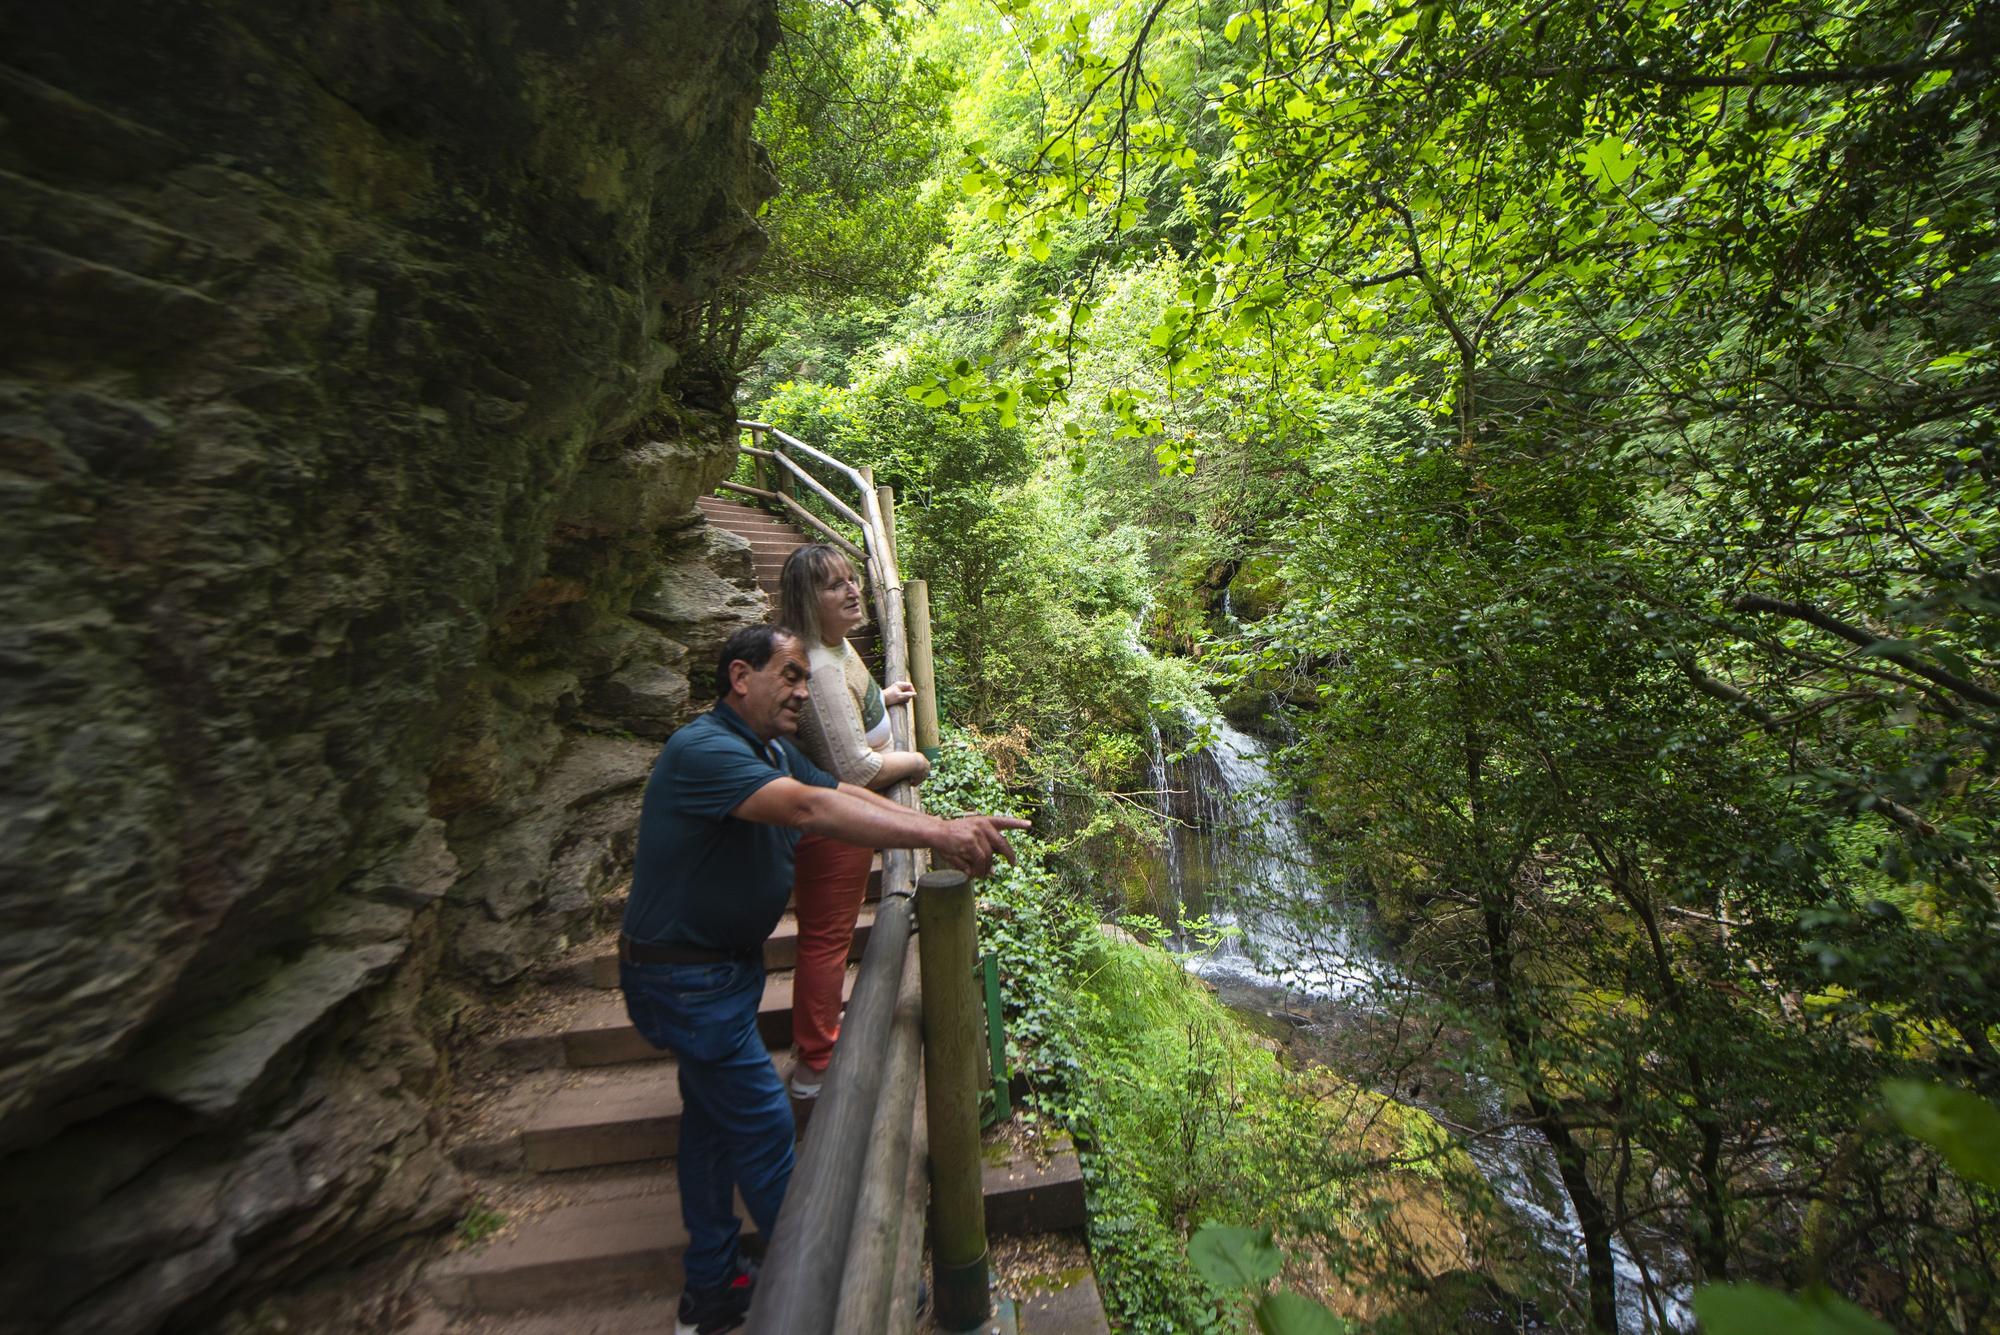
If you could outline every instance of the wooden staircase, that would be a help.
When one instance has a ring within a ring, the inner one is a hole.
[[[682,1106],[672,1057],[648,1045],[630,1025],[618,993],[614,927],[550,966],[537,993],[522,1003],[467,1071],[468,1094],[456,1109],[451,1139],[455,1160],[471,1181],[476,1203],[447,1252],[428,1266],[402,1329],[409,1335],[648,1335],[673,1329],[685,1245],[674,1168]],[[994,1155],[984,1175],[990,1231],[995,1238],[1082,1228],[1085,1219],[1082,1177],[1073,1152],[1040,1161]],[[789,910],[763,951],[769,978],[759,1011],[760,1030],[784,1077],[789,1075],[792,987],[798,925]],[[778,570],[803,535],[759,510],[707,498],[699,503],[702,514],[751,543],[757,578],[775,600]],[[1023,1314],[1018,1329],[1050,1335],[1106,1330],[1093,1285],[1069,1295],[1081,1318]],[[868,940],[882,879],[878,856],[851,956],[856,961]],[[808,1129],[813,1103],[793,1104],[802,1134]]]
[[[698,501],[696,506],[709,523],[745,540],[750,545],[756,581],[770,598],[773,616],[779,603],[779,578],[784,562],[794,549],[809,542],[806,534],[785,521],[760,508],[708,496]],[[882,671],[880,639],[871,623],[864,625],[848,638],[879,678]]]

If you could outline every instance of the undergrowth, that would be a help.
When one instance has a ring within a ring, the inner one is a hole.
[[[1353,1216],[1345,1184],[1357,1157],[1333,1133],[1354,1108],[1330,1095],[1325,1075],[1288,1071],[1170,953],[1104,935],[1089,901],[1066,890],[1045,862],[1040,837],[1016,839],[1022,859],[980,884],[979,940],[1000,957],[1010,1066],[1031,1085],[1023,1117],[1048,1120],[1070,1134],[1078,1145],[1088,1189],[1091,1249],[1109,1312],[1120,1327],[1137,1332],[1207,1332],[1243,1329],[1242,1296],[1216,1292],[1188,1262],[1187,1238],[1203,1222],[1273,1227],[1283,1234],[1323,1242]],[[925,803],[933,812],[1008,810],[1009,798],[983,757],[962,735],[948,736],[938,769],[926,786]]]

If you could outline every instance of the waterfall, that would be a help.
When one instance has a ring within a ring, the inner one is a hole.
[[[1151,734],[1150,780],[1167,831],[1162,854],[1169,922],[1206,912],[1217,925],[1234,926],[1241,932],[1210,953],[1191,955],[1189,968],[1213,982],[1283,990],[1289,998],[1367,1008],[1404,982],[1370,931],[1365,906],[1349,905],[1327,885],[1313,858],[1294,804],[1272,780],[1264,745],[1220,718],[1184,720],[1190,732],[1207,731],[1210,744],[1193,755],[1169,760],[1157,724]],[[1581,1266],[1581,1232],[1574,1208],[1559,1184],[1552,1152],[1539,1136],[1520,1129],[1462,1142],[1495,1191],[1545,1250],[1572,1266]],[[1642,1271],[1622,1237],[1614,1241],[1620,1330],[1638,1335],[1663,1329],[1644,1296]],[[1510,1118],[1501,1086],[1479,1074],[1465,1074],[1461,1086],[1473,1106],[1451,1120],[1500,1125]],[[1669,1332],[1693,1327],[1686,1285],[1656,1272]],[[1668,1243],[1648,1247],[1670,1276],[1687,1274],[1686,1258]],[[1417,1100],[1434,1113],[1447,1111],[1430,1100]]]
[[[1386,960],[1367,941],[1365,916],[1328,892],[1301,829],[1295,805],[1273,782],[1263,744],[1219,718],[1201,721],[1212,740],[1200,753],[1168,763],[1155,726],[1152,778],[1168,828],[1164,853],[1166,875],[1177,910],[1208,914],[1215,925],[1236,927],[1240,933],[1210,953],[1195,957],[1193,968],[1204,977],[1280,989],[1308,1000],[1358,999],[1394,981]]]

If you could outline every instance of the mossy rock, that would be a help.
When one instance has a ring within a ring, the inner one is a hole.
[[[1378,1324],[1377,1330],[1405,1335],[1456,1335],[1460,1332],[1536,1332],[1552,1329],[1534,1302],[1514,1294],[1490,1276],[1467,1270],[1454,1270],[1432,1277],[1425,1294],[1392,1317]]]
[[[1289,594],[1289,584],[1281,577],[1281,558],[1267,553],[1247,560],[1241,564],[1228,586],[1232,612],[1241,621],[1258,621],[1282,607]]]

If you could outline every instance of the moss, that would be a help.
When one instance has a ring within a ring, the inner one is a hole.
[[[1474,1271],[1494,1293],[1518,1286],[1525,1246],[1496,1225],[1496,1205],[1474,1162],[1448,1130],[1421,1109],[1359,1087],[1325,1066],[1286,1067],[1269,1039],[1290,1031],[1283,1021],[1232,1011],[1170,955],[1121,936],[1102,938],[1085,951],[1078,1000],[1087,1058],[1105,1106],[1100,1151],[1091,1167],[1098,1193],[1129,1232],[1140,1218],[1171,1228],[1179,1246],[1196,1223],[1214,1221],[1273,1227],[1304,1260],[1290,1282],[1347,1316],[1372,1321],[1426,1300],[1427,1277]],[[1105,1278],[1114,1300],[1130,1308],[1164,1292],[1159,1281],[1122,1273],[1115,1259]]]
[[[434,183],[430,162],[414,141],[395,145],[357,112],[329,98],[332,109],[323,150],[326,187],[335,198],[367,213],[392,214],[408,212]]]
[[[1019,1281],[1023,1294],[1029,1296],[1061,1292],[1076,1286],[1094,1275],[1091,1267],[1073,1267],[1053,1273],[1027,1276]]]
[[[1228,586],[1233,613],[1241,620],[1252,621],[1261,619],[1281,607],[1289,593],[1289,586],[1282,575],[1282,558],[1265,552],[1243,562]]]

